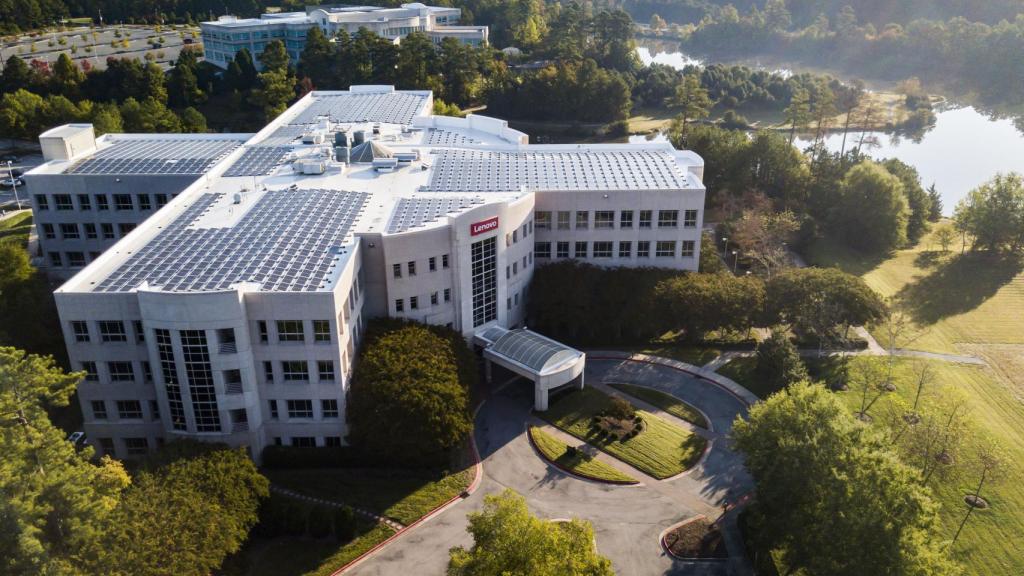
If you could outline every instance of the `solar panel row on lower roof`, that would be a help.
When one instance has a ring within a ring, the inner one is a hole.
[[[329,116],[332,122],[346,123],[375,122],[404,125],[412,124],[412,119],[422,110],[427,98],[426,94],[415,94],[400,92],[386,93],[350,93],[319,95],[289,124],[313,124],[320,116]]]
[[[111,144],[75,164],[65,171],[69,174],[171,174],[180,175],[203,174],[218,161],[243,143],[239,140],[204,138],[123,138],[113,137]]]
[[[483,198],[459,197],[439,197],[427,198],[419,197],[417,198],[401,198],[397,203],[388,225],[387,232],[391,234],[404,232],[410,229],[422,226],[428,222],[432,222],[445,215],[455,213],[484,202]]]
[[[608,150],[582,149],[578,151],[536,151],[516,152],[454,149],[441,151],[435,160],[430,181],[422,190],[440,192],[497,192],[527,190],[658,190],[683,189],[687,188],[687,177],[668,151],[646,149],[630,150],[620,149]]]
[[[279,146],[254,146],[246,148],[242,154],[223,174],[227,177],[267,175],[280,164],[289,151],[289,147]]]
[[[133,290],[144,282],[167,291],[192,292],[223,290],[238,282],[256,282],[266,291],[314,291],[324,287],[338,261],[337,251],[348,242],[346,238],[369,197],[366,193],[319,189],[293,190],[267,191],[236,224],[230,227],[200,228],[194,223],[217,202],[223,198],[223,194],[203,194],[181,215],[101,282],[95,290],[99,292],[120,292]]]

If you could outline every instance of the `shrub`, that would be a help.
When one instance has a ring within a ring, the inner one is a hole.
[[[776,328],[769,337],[758,345],[756,350],[757,358],[755,373],[758,379],[767,383],[773,391],[781,389],[791,384],[808,378],[807,370],[796,348],[783,330]]]
[[[333,523],[333,514],[330,507],[322,506],[312,506],[310,509],[307,523],[309,535],[315,538],[324,538],[328,536],[332,533]]]
[[[347,505],[334,509],[334,515],[333,520],[335,536],[339,542],[348,542],[354,538],[357,526],[357,518],[353,509]]]
[[[635,408],[627,400],[616,397],[611,397],[610,406],[605,413],[611,417],[622,420],[632,420],[637,416]]]

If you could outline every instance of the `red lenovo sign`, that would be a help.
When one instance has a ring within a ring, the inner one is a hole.
[[[474,236],[498,229],[499,220],[497,216],[482,221],[471,224],[470,229],[472,237]]]

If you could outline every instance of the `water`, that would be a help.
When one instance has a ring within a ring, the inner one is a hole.
[[[912,139],[895,134],[869,132],[868,136],[877,143],[877,148],[865,146],[862,151],[875,158],[896,158],[916,168],[925,187],[934,183],[942,196],[945,214],[951,214],[957,203],[970,191],[999,173],[1015,172],[1024,173],[1024,135],[1016,128],[1013,119],[992,117],[968,106],[936,111],[937,123],[922,136]],[[640,46],[637,54],[645,64],[653,61],[667,64],[677,68],[701,62],[681,52],[660,51]],[[828,149],[837,151],[842,147],[843,134],[835,133],[827,137],[825,143]],[[853,131],[847,138],[847,150],[855,146],[861,134]],[[803,149],[810,141],[798,137],[796,143]],[[643,142],[646,136],[632,136],[630,142]]]

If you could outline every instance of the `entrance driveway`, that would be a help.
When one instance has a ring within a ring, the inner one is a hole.
[[[705,575],[730,573],[724,563],[686,563],[672,560],[661,548],[658,535],[666,528],[699,512],[713,519],[719,514],[723,500],[734,501],[750,490],[751,483],[737,455],[732,453],[725,437],[735,416],[746,411],[744,403],[712,383],[666,366],[615,360],[587,360],[586,382],[622,382],[654,387],[675,394],[701,409],[713,421],[712,446],[708,457],[692,471],[673,479],[634,486],[614,486],[573,478],[546,463],[536,454],[526,438],[525,425],[530,419],[534,390],[530,382],[516,381],[496,392],[482,406],[476,418],[476,438],[483,466],[481,487],[466,500],[413,529],[352,570],[347,574],[390,576],[445,574],[449,547],[473,544],[467,530],[466,514],[481,508],[484,496],[510,487],[526,497],[532,512],[544,518],[580,517],[593,523],[599,552],[611,559],[617,574],[624,576],[650,576],[668,574]]]

